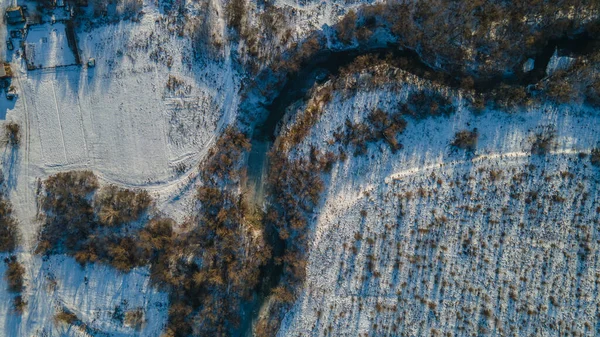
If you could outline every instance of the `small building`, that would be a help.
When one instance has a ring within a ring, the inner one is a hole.
[[[23,10],[21,6],[16,6],[12,7],[9,7],[6,11],[5,15],[7,23],[10,25],[18,24],[22,23],[26,21],[25,16]]]
[[[95,58],[90,58],[88,61],[88,67],[92,68],[95,67],[96,63]]]
[[[6,92],[6,98],[9,100],[15,100],[13,99],[17,97],[17,92],[15,87],[14,86],[10,86]]]
[[[3,63],[1,67],[0,65],[0,79],[7,79],[12,78],[12,71],[10,65],[7,63]]]

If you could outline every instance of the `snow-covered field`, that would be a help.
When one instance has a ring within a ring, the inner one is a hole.
[[[41,257],[21,254],[22,263],[26,265],[28,270],[25,276],[27,289],[24,293],[24,300],[28,302],[27,310],[21,316],[14,314],[12,306],[13,294],[7,292],[6,287],[0,287],[0,323],[2,336],[90,336],[77,327],[54,323],[54,315],[61,310],[66,309],[76,314],[81,321],[90,328],[98,331],[98,336],[158,336],[166,322],[165,312],[168,307],[168,294],[157,291],[155,287],[149,284],[148,271],[144,269],[137,269],[125,275],[120,274],[111,267],[95,265],[82,269],[73,259],[62,256],[53,256],[44,261]],[[137,331],[133,328],[123,325],[115,314],[117,307],[124,312],[142,307],[144,311],[145,323],[141,330]],[[6,266],[3,262],[0,266],[0,272],[4,274]]]
[[[459,95],[455,101],[459,112],[449,117],[412,121],[400,139],[405,148],[393,155],[385,143],[370,144],[368,154],[337,163],[328,179],[322,205],[315,211],[307,280],[302,294],[283,323],[279,336],[383,334],[418,336],[446,333],[463,335],[497,331],[502,335],[555,335],[555,331],[575,330],[591,336],[598,332],[599,273],[598,257],[599,223],[598,186],[600,172],[582,155],[600,143],[600,115],[580,106],[537,106],[510,114],[498,111],[470,112]],[[54,315],[64,309],[74,313],[90,329],[102,336],[160,336],[167,318],[168,295],[149,284],[148,270],[140,267],[125,275],[100,264],[82,267],[66,256],[41,257],[33,254],[40,224],[37,204],[40,182],[50,175],[68,170],[93,170],[103,184],[147,189],[156,201],[155,212],[181,221],[191,212],[198,167],[222,129],[235,121],[242,88],[241,66],[234,64],[224,23],[225,1],[209,1],[214,39],[225,43],[222,56],[195,58],[191,40],[177,30],[160,2],[144,1],[143,14],[131,20],[77,27],[78,47],[82,65],[71,66],[76,57],[68,47],[63,23],[34,25],[25,42],[32,64],[43,69],[28,71],[17,39],[13,39],[15,51],[6,51],[7,27],[0,27],[0,58],[11,61],[18,98],[12,102],[0,96],[0,118],[20,124],[22,141],[18,148],[0,145],[0,158],[8,196],[18,219],[22,245],[16,255],[25,268],[25,312],[19,316],[12,311],[12,294],[0,285],[0,336],[90,336],[80,328],[54,322]],[[375,106],[392,112],[407,95],[408,85],[398,90],[365,90],[348,97],[336,95],[302,147],[306,155],[310,143],[322,148],[346,118],[360,122]],[[275,5],[293,17],[293,37],[298,38],[337,22],[341,15],[369,1],[314,1],[276,0]],[[477,128],[480,135],[477,150],[472,156],[449,146],[456,131]],[[556,131],[556,146],[545,156],[530,156],[532,137],[540,131]],[[139,331],[125,325],[114,312],[143,308],[145,323]],[[205,11],[204,4],[187,2],[190,13]],[[551,69],[561,69],[569,60],[555,58]],[[0,0],[1,11],[15,1]],[[0,274],[4,274],[7,265],[0,262]],[[86,65],[93,57],[96,66]]]
[[[600,271],[598,249],[600,214],[600,168],[591,166],[588,154],[600,141],[600,115],[595,111],[579,106],[537,106],[512,113],[490,110],[475,115],[458,101],[459,109],[455,115],[416,121],[409,118],[407,130],[398,138],[405,148],[393,154],[383,142],[369,146],[368,155],[352,157],[335,165],[325,191],[322,206],[314,212],[314,237],[310,246],[308,274],[301,296],[285,319],[278,336],[317,336],[396,335],[415,336],[476,335],[480,334],[553,336],[574,330],[586,336],[597,336]],[[376,107],[392,112],[407,93],[408,85],[400,89],[358,93],[349,97],[335,96],[301,148],[307,152],[309,143],[328,150],[325,143],[346,119],[361,121]],[[456,131],[477,128],[480,136],[477,150],[472,155],[449,147]],[[532,136],[543,130],[556,132],[556,146],[546,155],[530,155]]]
[[[13,177],[11,194],[17,215],[25,224],[24,236],[27,242],[32,243],[36,228],[34,203],[37,180],[60,171],[79,169],[91,169],[106,183],[114,183],[127,187],[146,187],[163,200],[172,200],[188,182],[188,177],[194,174],[197,166],[221,129],[235,118],[238,99],[239,77],[229,60],[192,62],[191,41],[186,38],[173,36],[162,22],[159,10],[148,4],[145,14],[139,22],[124,21],[117,24],[109,24],[78,33],[79,47],[83,65],[27,71],[24,60],[15,53],[12,64],[15,75],[13,82],[20,96],[13,102],[3,100],[2,107],[6,112],[6,119],[17,121],[23,127],[24,139],[16,155],[4,161],[11,161],[8,177]],[[95,67],[88,67],[86,63],[89,58],[95,58]],[[172,205],[165,201],[164,209],[181,209]],[[57,27],[60,23],[33,27]],[[166,86],[171,79],[175,79],[176,85]],[[36,33],[32,32],[27,39],[32,39]],[[44,48],[45,43],[35,47]]]
[[[157,200],[157,212],[165,213],[179,220],[188,214],[194,189],[190,187],[200,162],[222,128],[236,119],[240,75],[234,69],[229,57],[216,61],[206,60],[194,61],[190,40],[169,31],[162,20],[163,16],[153,3],[148,3],[139,22],[127,21],[77,30],[82,66],[54,67],[73,63],[74,58],[67,45],[62,24],[35,26],[26,41],[35,45],[34,63],[46,68],[26,71],[26,61],[17,52],[19,40],[13,39],[16,48],[9,57],[15,75],[12,82],[19,94],[15,102],[0,98],[0,115],[21,125],[21,145],[15,150],[8,146],[2,146],[2,170],[6,179],[7,192],[20,224],[22,247],[16,254],[26,269],[24,298],[28,303],[25,313],[20,316],[12,311],[11,295],[1,286],[0,336],[78,336],[85,335],[79,328],[54,323],[54,315],[63,307],[75,313],[88,328],[96,329],[108,336],[159,336],[166,320],[168,296],[149,284],[148,272],[144,269],[136,269],[128,274],[122,274],[108,267],[94,265],[83,268],[70,258],[55,256],[46,261],[32,254],[39,227],[36,204],[39,182],[54,173],[79,169],[94,170],[103,184],[112,183],[121,186],[147,188]],[[110,317],[118,305],[123,311],[144,308],[146,323],[140,332]],[[95,58],[95,67],[87,67],[88,58]],[[4,274],[6,266],[2,262],[0,273]],[[8,1],[2,1],[2,8],[7,7]],[[168,87],[169,79],[177,84]],[[50,290],[48,283],[57,283]]]

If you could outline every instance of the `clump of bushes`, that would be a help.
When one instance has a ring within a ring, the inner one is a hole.
[[[553,74],[548,80],[546,84],[545,91],[546,95],[552,100],[558,103],[567,103],[573,100],[577,95],[577,89],[575,85],[569,81],[566,71],[560,70]]]
[[[141,330],[145,322],[144,313],[143,309],[141,308],[135,308],[137,309],[130,310],[124,313],[124,324],[127,326],[134,328],[136,330]]]
[[[25,301],[21,295],[18,295],[14,297],[13,302],[13,307],[14,311],[18,314],[22,314],[25,310],[27,306],[27,301]]]
[[[7,141],[11,146],[15,146],[19,144],[20,142],[20,125],[14,122],[9,122],[4,125],[5,131],[5,136]]]
[[[346,129],[344,134],[335,132],[334,136],[337,140],[341,140],[344,145],[353,147],[357,155],[366,153],[367,149],[367,144],[383,140],[388,144],[394,153],[403,147],[397,140],[397,136],[405,130],[407,123],[400,112],[389,114],[379,109],[375,109],[368,115],[366,123],[362,122],[354,123],[347,119],[345,122]]]
[[[390,115],[379,109],[374,109],[368,117],[368,121],[373,129],[374,139],[381,139],[385,140],[394,153],[395,152],[403,147],[397,142],[397,135],[402,133],[405,130],[407,123],[402,117],[400,113],[395,113]]]
[[[12,256],[4,261],[8,265],[5,273],[5,278],[8,284],[9,291],[16,293],[20,293],[24,287],[24,281],[23,277],[25,270],[21,263],[17,260],[16,256]]]
[[[121,271],[126,272],[137,266],[145,264],[147,259],[138,247],[138,242],[130,237],[124,237],[120,232],[121,226],[137,221],[150,205],[151,199],[146,191],[134,191],[111,186],[104,187],[97,193],[99,186],[96,176],[91,171],[74,171],[59,173],[49,177],[44,183],[44,193],[41,198],[43,224],[39,234],[40,240],[36,251],[41,254],[64,253],[71,255],[81,264],[92,263],[99,261],[109,264]]]
[[[342,43],[347,44],[351,43],[356,35],[357,19],[357,14],[351,9],[344,17],[336,26],[336,31],[337,37]]]
[[[537,133],[532,137],[531,154],[543,155],[549,152],[556,147],[556,143],[555,139],[556,137],[556,133],[553,129],[549,129]]]
[[[15,250],[18,244],[18,231],[17,226],[18,222],[12,215],[12,208],[9,202],[4,197],[2,193],[0,193],[0,252],[11,252]]]
[[[132,190],[119,188],[113,185],[111,185],[102,189],[96,197],[94,201],[99,223],[102,225],[111,227],[118,226],[135,221],[140,218],[143,212],[149,207],[152,200],[148,192],[144,190],[137,192]]]
[[[472,152],[476,149],[479,134],[476,128],[471,131],[467,130],[463,130],[456,133],[453,141],[452,141],[451,145],[458,148]]]
[[[203,173],[205,180],[222,179],[228,181],[234,178],[238,173],[235,169],[243,152],[250,151],[251,145],[249,139],[240,131],[232,127],[228,127],[224,132],[217,142],[216,146],[209,151],[208,159],[204,166]]]
[[[40,241],[37,248],[37,253],[76,251],[90,234],[95,227],[94,212],[90,200],[99,185],[96,176],[90,171],[73,171],[60,173],[49,177],[44,183],[45,194],[41,197],[41,205],[44,221],[40,233]]]
[[[58,324],[63,323],[70,325],[78,325],[76,324],[80,323],[80,319],[77,316],[77,315],[64,308],[63,309],[56,313],[54,317],[54,321]]]
[[[514,86],[503,84],[491,92],[490,96],[493,101],[498,107],[503,108],[515,108],[519,106],[526,105],[530,102],[530,98],[525,88],[520,86]]]
[[[404,113],[415,118],[426,118],[432,116],[449,116],[455,112],[455,108],[450,99],[438,92],[433,90],[421,90],[410,94],[407,104],[402,105],[402,109]]]

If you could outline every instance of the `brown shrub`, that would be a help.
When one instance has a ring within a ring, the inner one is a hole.
[[[18,244],[18,231],[17,227],[18,223],[16,219],[12,215],[12,209],[10,203],[4,199],[2,194],[0,192],[0,252],[10,252],[15,250]]]
[[[14,311],[18,314],[22,314],[25,310],[27,306],[28,303],[24,300],[20,294],[13,299],[13,307]]]
[[[7,269],[5,273],[5,278],[8,284],[9,291],[13,292],[18,293],[22,291],[24,287],[24,282],[23,277],[25,270],[23,266],[17,261],[16,256],[12,256],[6,261],[7,265]]]
[[[237,33],[241,33],[246,16],[247,5],[246,0],[230,0],[228,4],[225,7],[225,15],[227,22],[228,26],[234,29]]]
[[[465,150],[472,152],[476,149],[479,134],[476,128],[471,131],[465,130],[460,131],[456,133],[454,139],[451,144],[453,146]]]
[[[136,330],[141,330],[145,323],[145,321],[144,312],[142,308],[135,308],[137,309],[130,310],[126,312],[125,311],[124,320],[125,325],[133,328]]]
[[[41,202],[43,214],[43,223],[40,233],[40,243],[37,248],[37,253],[48,253],[52,251],[71,251],[76,250],[95,228],[94,212],[90,200],[91,196],[99,186],[96,176],[90,171],[72,171],[61,173],[48,177],[44,183],[45,192],[41,197]]]
[[[350,10],[344,17],[336,26],[336,31],[338,39],[343,43],[347,44],[351,43],[354,38],[356,34],[357,16],[356,12]]]
[[[208,159],[203,168],[203,175],[205,180],[209,180],[213,178],[228,181],[237,177],[237,173],[236,166],[239,165],[239,160],[243,152],[250,150],[251,146],[250,142],[246,135],[233,127],[228,127],[218,140],[216,145],[209,152]]]
[[[20,125],[14,122],[9,122],[5,124],[5,135],[7,140],[10,145],[14,146],[19,144],[20,142]]]
[[[273,298],[277,301],[286,303],[290,303],[294,302],[295,298],[293,291],[284,286],[281,285],[276,287],[272,290],[272,294]]]
[[[137,191],[119,188],[111,184],[110,186],[102,188],[94,200],[95,208],[97,211],[99,223],[102,225],[111,227],[118,226],[138,220],[142,214],[149,207],[152,200],[149,194],[146,190]]]
[[[55,314],[54,319],[54,320],[56,324],[65,323],[69,325],[74,325],[80,322],[79,318],[73,313],[63,308],[62,310]]]
[[[550,99],[558,103],[567,103],[571,101],[576,97],[577,93],[576,87],[569,80],[565,71],[557,71],[548,81],[546,84],[546,93]]]
[[[416,118],[426,118],[432,116],[447,116],[455,112],[455,108],[452,103],[447,97],[436,91],[432,90],[424,90],[411,93],[408,99],[408,103],[402,107],[403,112]]]
[[[555,148],[556,144],[555,140],[556,136],[556,132],[552,130],[546,130],[535,134],[532,139],[531,154],[543,155]]]

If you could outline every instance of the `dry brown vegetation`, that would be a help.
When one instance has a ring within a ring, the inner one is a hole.
[[[593,166],[600,166],[600,148],[596,148],[591,150],[590,160]]]
[[[5,136],[7,141],[11,146],[15,146],[19,144],[20,142],[20,125],[14,122],[9,122],[4,125],[5,132]]]
[[[556,132],[553,128],[549,128],[538,132],[532,137],[531,144],[531,153],[538,155],[543,155],[553,150],[556,146],[556,142],[555,140],[556,136]]]
[[[223,180],[224,183],[228,183],[239,175],[239,159],[243,153],[250,150],[250,143],[247,137],[242,133],[232,127],[228,127],[223,134],[218,140],[216,146],[209,151],[209,159],[205,164],[203,170],[203,175],[205,179],[214,181]]]
[[[13,298],[13,309],[15,312],[16,313],[20,315],[21,314],[24,312],[27,306],[28,302],[24,300],[22,296],[20,295],[18,295]]]
[[[328,164],[321,164],[326,161],[319,160],[319,155],[311,155],[312,161],[301,160],[289,161],[285,152],[276,147],[270,152],[269,184],[273,190],[271,196],[273,200],[267,212],[265,219],[268,225],[273,226],[278,230],[280,238],[285,241],[285,251],[279,262],[284,266],[283,273],[278,286],[272,291],[272,300],[268,314],[260,318],[255,327],[254,334],[261,336],[271,336],[276,333],[283,315],[291,306],[297,295],[297,291],[305,278],[305,271],[307,263],[307,248],[309,236],[307,229],[309,212],[315,207],[319,200],[324,187],[320,174]]]
[[[479,133],[478,135],[477,129],[473,129],[472,131],[467,130],[463,130],[456,133],[454,139],[451,144],[451,145],[455,147],[472,152],[476,149]]]
[[[509,69],[515,69],[521,65],[527,55],[531,55],[550,38],[587,29],[590,33],[596,31],[596,23],[587,23],[587,13],[598,13],[600,6],[596,1],[563,0],[550,3],[542,1],[521,1],[506,3],[488,0],[478,1],[427,0],[415,2],[389,2],[364,7],[358,12],[359,20],[355,19],[356,13],[348,13],[348,19],[343,19],[335,27],[342,42],[356,35],[356,31],[366,30],[386,29],[396,36],[403,47],[415,50],[428,62],[446,70],[462,69],[467,64],[473,74],[480,75],[497,74]],[[578,8],[580,15],[565,17],[562,13],[569,12],[573,8]],[[524,18],[536,18],[537,24],[533,24]]]
[[[345,120],[345,133],[336,133],[334,136],[337,140],[342,142],[345,146],[349,146],[355,149],[355,154],[365,154],[367,150],[367,144],[376,142],[383,140],[388,144],[393,152],[395,152],[403,147],[397,140],[397,136],[403,132],[406,127],[407,123],[403,118],[400,112],[389,114],[379,109],[374,109],[369,115],[366,122],[362,122],[354,123],[349,120]]]
[[[24,287],[24,282],[23,277],[25,270],[21,263],[17,260],[16,256],[12,256],[4,261],[8,265],[5,273],[5,278],[8,284],[9,291],[16,293],[20,293]]]
[[[140,218],[143,212],[149,207],[152,200],[148,192],[144,190],[137,192],[132,190],[119,188],[113,185],[111,185],[102,189],[96,197],[94,202],[99,222],[102,225],[111,227],[118,226],[135,221]]]
[[[130,310],[124,313],[124,324],[135,329],[136,330],[141,330],[145,322],[144,313],[143,309],[141,308],[135,308],[137,309]]]
[[[134,238],[124,236],[120,233],[123,226],[139,220],[151,203],[151,198],[146,191],[135,191],[119,188],[111,185],[103,188],[97,193],[99,185],[96,176],[91,171],[71,171],[57,174],[49,177],[44,183],[44,192],[41,199],[43,225],[40,232],[40,241],[36,251],[41,254],[66,253],[73,256],[81,265],[99,261],[110,264],[117,269],[126,272],[135,267],[145,264],[147,260]]]
[[[57,324],[64,323],[69,325],[73,325],[78,323],[80,320],[75,314],[65,309],[62,310],[55,314],[54,319],[55,323]]]
[[[98,181],[92,172],[66,172],[49,177],[44,183],[45,191],[42,200],[44,226],[41,231],[38,253],[68,253],[82,264],[100,262],[108,264],[123,272],[139,266],[150,266],[151,281],[171,293],[171,304],[166,334],[170,336],[207,335],[227,335],[239,322],[239,307],[248,298],[259,279],[259,269],[270,257],[270,247],[264,242],[262,227],[248,223],[254,218],[253,211],[241,195],[235,192],[239,179],[242,154],[249,150],[250,144],[246,136],[233,128],[228,128],[211,151],[201,173],[204,183],[197,191],[198,211],[188,222],[189,231],[177,235],[173,230],[175,222],[167,218],[153,218],[141,229],[120,230],[125,225],[139,220],[152,202],[146,191],[134,191],[111,186],[104,187],[98,191]],[[124,316],[125,323],[134,326],[143,325],[143,315],[136,311]],[[74,320],[68,313],[59,313],[61,320]]]
[[[5,199],[4,194],[0,192],[0,252],[10,252],[15,250],[18,244],[18,238],[19,238],[17,225],[18,225],[17,220],[13,217],[12,212],[12,208],[8,200]]]
[[[404,114],[417,118],[426,118],[432,116],[447,116],[455,112],[455,108],[450,99],[437,91],[433,90],[422,90],[411,93],[406,104],[401,105]]]
[[[208,335],[214,336],[229,335],[239,322],[241,305],[248,299],[259,280],[259,269],[270,257],[271,249],[264,241],[261,227],[251,222],[254,217],[252,208],[236,191],[239,179],[242,154],[249,150],[250,144],[246,136],[234,128],[228,128],[211,151],[202,168],[203,185],[197,190],[198,212],[189,222],[190,231],[177,235],[173,234],[172,223],[163,220],[152,223],[140,233],[142,248],[150,258],[151,276],[154,282],[171,291],[171,303],[167,328],[165,334],[169,336]]]

